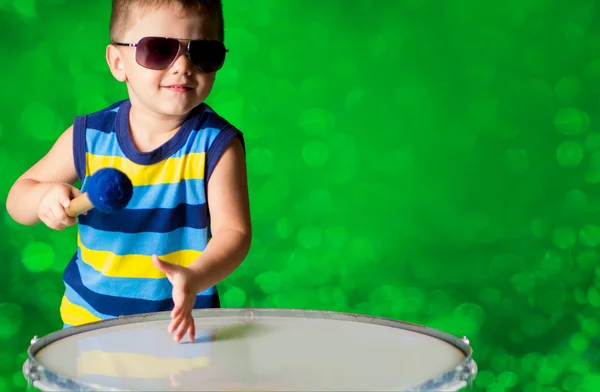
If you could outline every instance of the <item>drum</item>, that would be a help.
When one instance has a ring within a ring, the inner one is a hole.
[[[106,320],[54,332],[40,339],[34,338],[28,350],[28,358],[23,366],[23,372],[30,385],[42,391],[121,391],[125,390],[248,391],[350,391],[387,390],[456,391],[468,386],[476,376],[477,369],[468,340],[426,327],[389,319],[335,312],[283,309],[200,309],[193,312],[196,324],[196,336],[194,344],[185,338],[177,345],[167,330],[170,320],[168,312],[139,315]]]

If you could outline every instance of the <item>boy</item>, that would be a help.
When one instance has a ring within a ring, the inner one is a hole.
[[[223,43],[224,29],[221,0],[112,0],[111,42],[106,48],[106,58],[112,75],[127,86],[129,98],[90,115],[78,117],[42,159],[18,178],[8,194],[7,209],[14,220],[26,226],[44,222],[51,229],[61,230],[78,222],[77,250],[64,272],[65,291],[60,310],[65,327],[121,316],[171,310],[170,332],[178,343],[187,332],[194,341],[195,331],[192,308],[220,307],[216,285],[234,271],[247,255],[251,240],[251,230],[243,138],[241,133],[203,103],[213,87],[216,71],[222,67],[227,51]],[[93,209],[75,219],[68,217],[65,212],[70,200],[86,190],[87,178],[102,167],[114,167],[128,175],[134,187],[133,197],[124,210],[113,214],[103,214]],[[72,186],[79,177],[82,184],[81,191]]]

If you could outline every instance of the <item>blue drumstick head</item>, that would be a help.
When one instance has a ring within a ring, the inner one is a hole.
[[[89,185],[87,191],[88,196],[95,209],[105,213],[113,213],[121,210],[127,206],[133,194],[133,187],[131,182],[127,175],[117,169],[111,168],[104,168],[95,172],[90,178]]]

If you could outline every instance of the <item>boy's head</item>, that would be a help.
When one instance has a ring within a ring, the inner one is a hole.
[[[224,61],[226,49],[223,43],[224,27],[221,0],[111,0],[113,4],[110,27],[111,44],[107,46],[106,57],[112,73],[116,79],[126,83],[132,105],[144,111],[167,117],[183,117],[206,98],[212,89],[216,72]]]

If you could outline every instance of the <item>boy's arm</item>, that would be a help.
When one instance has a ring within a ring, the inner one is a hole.
[[[26,225],[33,225],[39,223],[38,210],[41,197],[50,189],[57,184],[74,184],[77,178],[72,149],[73,144],[73,126],[69,126],[58,139],[48,153],[40,160],[17,179],[9,191],[6,204],[7,211],[16,222]]]
[[[203,252],[188,268],[164,262],[154,254],[152,260],[157,268],[164,272],[173,286],[173,296],[174,308],[170,315],[172,320],[168,329],[169,333],[175,332],[174,340],[178,343],[187,332],[190,336],[190,340],[194,342],[195,330],[195,322],[191,315],[197,294],[220,283],[238,267],[249,251],[251,240],[251,229],[245,155],[240,139],[235,138],[228,146],[220,158],[207,184],[207,198],[211,219],[211,227],[212,237]]]
[[[249,250],[252,236],[248,190],[245,154],[239,138],[234,138],[220,158],[209,180],[207,192],[207,199],[210,212],[212,237],[203,254],[188,267],[193,270],[202,278],[198,280],[198,292],[204,291],[222,281],[237,268],[246,256]]]

